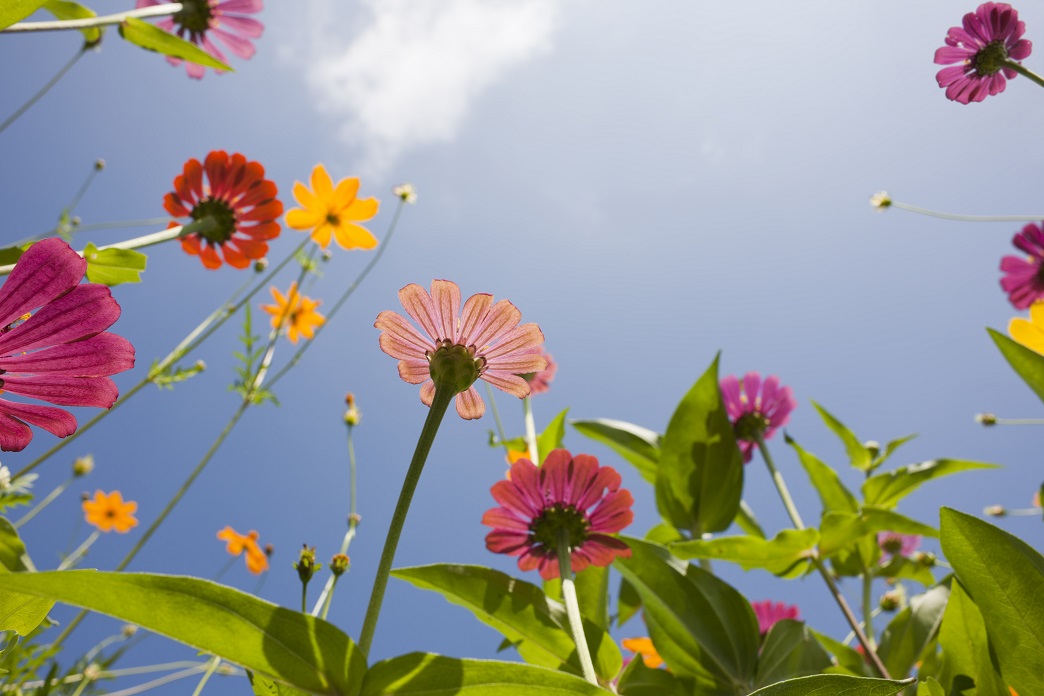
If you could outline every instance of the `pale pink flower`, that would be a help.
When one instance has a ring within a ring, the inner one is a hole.
[[[887,556],[910,556],[919,546],[922,539],[920,535],[907,535],[889,531],[881,532],[877,535],[877,542],[883,553]]]
[[[541,355],[545,358],[547,365],[543,370],[523,376],[529,383],[531,395],[541,394],[548,391],[557,371],[557,364],[553,359],[552,355],[541,347]]]

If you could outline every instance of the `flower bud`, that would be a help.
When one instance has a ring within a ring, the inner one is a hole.
[[[99,158],[95,161],[94,166],[95,171],[101,171],[105,168],[106,164],[104,159]]]
[[[298,561],[293,566],[297,571],[302,583],[307,584],[311,579],[316,571],[321,568],[321,564],[315,563],[316,555],[314,546],[310,548],[305,544],[300,552]]]
[[[349,392],[346,396],[345,400],[347,405],[347,409],[344,415],[344,422],[349,426],[354,426],[358,424],[361,419],[361,413],[356,406],[354,395]]]
[[[871,440],[864,443],[863,444],[872,459],[876,459],[880,453],[880,444],[876,441]]]
[[[74,460],[72,467],[74,477],[82,477],[92,472],[95,466],[93,456],[88,454]]]
[[[1007,511],[1005,507],[1001,505],[993,505],[987,507],[983,509],[984,514],[989,516],[996,517],[1004,517],[1007,515]]]
[[[935,567],[937,563],[937,558],[934,553],[921,551],[911,555],[911,560],[918,565],[929,569]]]
[[[269,558],[274,554],[274,548],[273,544],[269,543],[265,545],[263,550],[266,557]]]
[[[125,624],[121,629],[121,635],[125,638],[130,638],[136,635],[138,631],[138,626],[131,624]]]
[[[265,271],[268,267],[269,263],[267,257],[263,257],[256,260],[253,265],[253,270],[257,273],[261,273]]]
[[[349,525],[357,525],[361,523],[362,518],[360,514],[356,513],[348,514],[348,521]]]
[[[870,202],[871,206],[878,210],[884,210],[892,206],[892,200],[889,194],[885,191],[881,191],[874,194],[870,197]]]
[[[335,577],[339,577],[350,568],[350,560],[348,556],[344,554],[335,554],[330,563],[330,569]]]
[[[980,413],[975,416],[975,421],[984,426],[992,426],[997,424],[997,418],[995,414],[989,413]]]
[[[883,594],[879,601],[879,605],[882,611],[893,612],[900,608],[902,604],[902,593],[896,589]]]
[[[393,187],[392,191],[395,196],[405,203],[415,203],[417,199],[417,195],[415,189],[411,183],[404,183]]]

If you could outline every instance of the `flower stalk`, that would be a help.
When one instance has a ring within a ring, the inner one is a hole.
[[[87,51],[90,45],[84,45],[69,61],[60,68],[56,74],[35,93],[20,107],[2,122],[0,122],[0,134],[27,111],[60,81],[64,76],[79,60]]]
[[[1039,86],[1044,87],[1044,79],[1026,68],[1018,62],[1009,58],[1004,60],[1004,66],[1025,77]]]
[[[585,679],[594,685],[598,685],[597,679],[583,627],[571,564],[571,551],[569,543],[569,531],[563,528],[559,531],[557,551],[562,593],[567,612],[568,620],[573,639],[576,645],[582,672]]]
[[[118,24],[130,18],[141,19],[153,17],[173,15],[183,9],[182,3],[168,3],[149,7],[140,8],[120,13],[81,19],[45,21],[35,22],[20,22],[0,30],[0,33],[16,33],[71,30],[76,30]]]
[[[535,425],[534,416],[531,404],[531,397],[527,396],[522,399],[524,415],[527,448],[531,461],[539,467],[540,463]]]

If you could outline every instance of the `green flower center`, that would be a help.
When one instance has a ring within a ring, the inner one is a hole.
[[[172,16],[177,25],[193,34],[202,34],[210,28],[213,12],[209,0],[182,0],[183,8]]]
[[[976,54],[973,60],[975,69],[978,75],[983,76],[988,76],[997,73],[1004,65],[1005,60],[1008,58],[1008,52],[1002,40],[995,40],[988,44]]]
[[[755,441],[759,435],[763,434],[770,424],[770,420],[759,412],[753,412],[742,415],[734,425],[734,431],[737,439],[748,441]]]
[[[530,527],[535,541],[550,549],[557,549],[559,534],[564,530],[569,541],[569,548],[574,549],[580,546],[587,540],[589,524],[585,514],[571,506],[555,505],[545,509],[541,515],[531,523]]]
[[[195,206],[191,212],[191,216],[194,221],[198,221],[208,217],[214,221],[213,227],[209,228],[198,233],[213,246],[221,246],[230,239],[235,231],[236,218],[235,213],[227,203],[208,197]]]
[[[428,355],[430,375],[435,383],[437,389],[449,389],[455,394],[463,392],[470,388],[481,374],[485,367],[485,358],[475,358],[475,348],[455,344],[446,339],[437,343],[437,348],[435,352]]]

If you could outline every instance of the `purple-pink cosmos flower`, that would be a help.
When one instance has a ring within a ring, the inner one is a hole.
[[[110,408],[118,396],[118,390],[108,376],[130,369],[134,364],[134,348],[125,338],[104,331],[120,317],[120,308],[105,285],[80,284],[88,264],[61,239],[53,238],[34,243],[21,257],[0,290],[0,363],[0,393],[21,395],[61,406],[89,406]],[[20,451],[28,445],[33,436],[29,424],[40,427],[59,437],[71,435],[77,428],[76,418],[66,410],[43,405],[22,403],[0,398],[0,450]]]
[[[263,24],[257,20],[243,15],[255,14],[263,10],[263,0],[182,0],[183,9],[158,22],[157,26],[199,46],[206,52],[224,63],[229,63],[224,54],[210,38],[211,34],[236,56],[245,59],[251,58],[256,50],[251,40],[259,38],[263,31]],[[201,79],[205,72],[205,67],[186,61],[186,69],[190,78]],[[164,4],[165,0],[135,0],[138,8]],[[181,59],[168,56],[167,61],[176,66],[183,62]]]
[[[537,569],[545,580],[559,577],[558,542],[560,534],[567,534],[572,571],[577,572],[590,565],[607,566],[617,557],[630,557],[630,548],[622,541],[609,535],[620,531],[633,521],[633,496],[625,489],[620,489],[621,477],[613,468],[599,466],[597,458],[579,453],[574,457],[563,448],[550,452],[542,466],[538,468],[529,459],[520,459],[512,465],[507,479],[497,482],[490,491],[500,507],[487,510],[481,522],[494,529],[485,537],[489,551],[519,556],[518,567],[525,571]]]
[[[463,419],[476,419],[484,415],[485,405],[472,383],[479,378],[521,399],[530,393],[530,386],[521,375],[544,370],[547,361],[539,354],[544,335],[535,323],[519,324],[522,314],[510,301],[502,300],[494,304],[492,295],[483,293],[472,295],[461,308],[461,295],[457,284],[446,280],[433,280],[430,294],[417,284],[410,284],[399,290],[399,298],[406,311],[423,330],[423,334],[396,312],[381,311],[374,326],[381,330],[380,347],[385,353],[397,359],[400,378],[412,384],[423,384],[420,395],[423,403],[431,406],[435,391],[435,379],[440,370],[453,373],[457,412]]]
[[[792,605],[787,605],[781,602],[773,602],[769,600],[765,600],[752,603],[752,607],[757,618],[759,626],[759,632],[763,636],[780,620],[787,619],[800,620],[799,611],[799,607]]]
[[[751,460],[758,435],[765,439],[771,438],[776,429],[788,423],[790,412],[797,406],[790,387],[781,387],[777,376],[768,376],[763,383],[758,372],[748,372],[741,380],[731,375],[722,378],[720,386],[727,414],[731,422],[745,463]]]
[[[982,101],[988,97],[1005,91],[1006,79],[1013,79],[1018,73],[1005,65],[1005,60],[1020,61],[1030,56],[1032,46],[1030,40],[1020,39],[1025,32],[1025,23],[1018,20],[1018,13],[1007,3],[986,2],[963,17],[963,27],[950,27],[945,40],[946,45],[935,52],[934,63],[941,65],[952,65],[937,72],[937,81],[940,87],[946,88],[946,98],[964,104]]]
[[[534,373],[523,375],[529,383],[531,395],[543,393],[548,391],[557,371],[557,364],[553,359],[552,355],[541,347],[540,354],[545,358],[547,365],[543,370]]]
[[[1009,294],[1009,300],[1016,309],[1027,309],[1036,301],[1044,298],[1044,227],[1030,222],[1013,239],[1014,246],[1026,253],[1029,257],[1007,256],[1002,258],[1000,268],[1006,275],[1001,279],[1001,286]]]
[[[905,556],[911,555],[919,546],[922,539],[920,535],[908,535],[887,531],[878,533],[877,540],[878,544],[884,554],[888,557],[893,557],[898,555]]]

